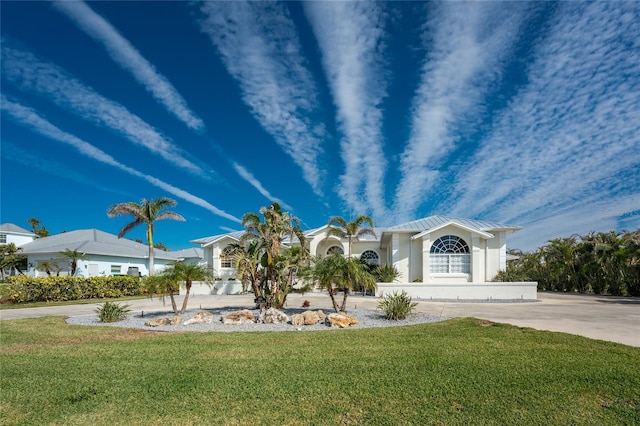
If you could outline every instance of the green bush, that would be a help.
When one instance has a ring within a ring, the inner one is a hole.
[[[385,264],[379,266],[374,269],[373,274],[379,282],[386,283],[391,283],[395,281],[400,277],[400,273],[394,265],[389,265]]]
[[[8,278],[7,283],[0,290],[3,303],[15,303],[45,301],[63,301],[100,298],[115,298],[125,296],[134,296],[143,294],[143,289],[141,281],[138,277],[123,276],[115,277],[110,276],[90,277],[89,278],[64,276],[58,277],[54,276],[48,277],[13,276]]]
[[[379,303],[378,307],[384,311],[386,319],[391,320],[401,320],[406,319],[409,314],[411,314],[417,303],[412,301],[412,299],[404,290],[400,293],[394,292],[393,294],[385,296]]]
[[[97,312],[101,322],[107,323],[116,322],[125,319],[130,311],[130,305],[121,305],[117,303],[109,302],[105,302],[102,306],[97,308],[96,311]]]

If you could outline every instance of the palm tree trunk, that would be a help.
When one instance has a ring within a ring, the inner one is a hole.
[[[340,310],[335,299],[334,293],[334,289],[329,288],[329,294],[334,308],[337,313],[341,311]]]
[[[344,288],[343,291],[343,299],[341,307],[341,311],[344,312],[346,308],[346,303],[349,291],[348,288]]]
[[[172,305],[173,312],[177,315],[179,313],[176,302],[174,297],[174,293],[175,292],[171,291],[169,293]]]
[[[149,270],[149,274],[150,276],[154,275],[154,254],[153,239],[151,225],[150,223],[147,228],[147,236],[149,248],[149,264],[148,266]]]
[[[186,281],[185,284],[186,290],[185,299],[184,297],[182,308],[180,314],[184,314],[186,310],[187,305],[190,293],[191,283],[191,281]]]

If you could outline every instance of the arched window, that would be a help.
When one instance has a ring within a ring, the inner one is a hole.
[[[370,265],[379,265],[379,254],[372,250],[366,250],[361,254],[360,258],[365,261]]]
[[[229,245],[223,249],[221,254],[220,256],[221,268],[232,268],[233,266],[233,262],[232,249]]]
[[[334,253],[344,254],[344,250],[339,246],[333,246],[329,248],[326,253],[328,255]]]
[[[462,238],[451,235],[446,235],[436,240],[432,245],[430,251],[430,271],[433,273],[470,273],[470,253],[468,244]]]

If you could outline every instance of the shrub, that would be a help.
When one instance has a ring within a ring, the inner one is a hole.
[[[373,273],[376,278],[378,282],[387,283],[391,283],[395,281],[400,277],[400,273],[395,266],[386,264],[376,267]]]
[[[400,293],[394,292],[393,294],[385,296],[379,303],[378,307],[384,311],[386,319],[391,320],[401,320],[406,319],[409,314],[411,314],[417,303],[413,302],[411,297],[404,291]]]
[[[143,290],[139,277],[122,276],[118,277],[107,277],[103,276],[86,278],[82,277],[57,276],[45,277],[13,276],[7,280],[7,284],[2,289],[2,303],[15,303],[45,301],[62,301],[97,298],[106,298],[141,295]]]
[[[125,319],[130,311],[130,305],[121,305],[117,303],[109,302],[105,302],[102,306],[97,308],[96,312],[97,312],[101,322],[109,323],[112,322],[116,322]]]

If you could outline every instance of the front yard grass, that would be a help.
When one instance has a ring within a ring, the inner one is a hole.
[[[640,348],[559,333],[545,332],[468,318],[404,327],[297,332],[209,333],[164,333],[141,330],[67,325],[61,317],[0,321],[0,416],[3,425],[34,425],[57,424],[80,425],[246,425],[340,425],[351,424],[392,425],[491,425],[514,424],[540,425],[559,424],[640,424]]]

